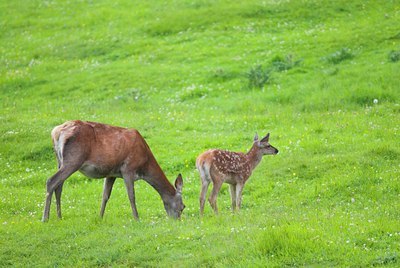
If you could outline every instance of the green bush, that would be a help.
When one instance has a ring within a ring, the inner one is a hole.
[[[268,69],[264,69],[261,65],[257,65],[257,66],[251,68],[246,75],[248,79],[248,84],[249,88],[258,88],[262,89],[266,83],[268,83],[270,76],[271,71]]]
[[[396,51],[391,51],[388,56],[389,60],[389,61],[394,62],[396,62],[400,60],[400,50]]]
[[[337,64],[343,61],[351,59],[355,56],[349,48],[343,48],[331,54],[326,57],[325,58],[326,61],[333,64]]]
[[[274,57],[271,64],[273,69],[280,72],[281,71],[286,71],[291,69],[299,65],[303,61],[301,60],[295,60],[292,54],[289,54],[284,57],[278,56]]]

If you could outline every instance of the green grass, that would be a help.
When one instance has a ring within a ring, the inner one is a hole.
[[[399,35],[400,5],[398,1],[215,1],[104,1],[0,1],[0,168],[3,172],[0,178],[0,266],[64,266],[237,267],[332,266],[359,267],[400,265],[400,146]],[[40,222],[44,203],[46,179],[56,171],[56,161],[51,147],[50,132],[54,126],[71,119],[90,120],[138,129],[146,139],[170,181],[180,172],[184,178],[183,196],[186,207],[180,222],[167,219],[159,195],[142,180],[136,184],[136,200],[141,221],[137,222],[132,219],[129,203],[122,180],[116,183],[103,220],[98,217],[102,193],[102,181],[88,179],[77,173],[66,181],[63,193],[63,220],[57,220],[53,203],[49,223]],[[242,211],[231,214],[228,186],[223,186],[218,199],[220,215],[215,216],[207,203],[204,217],[200,218],[198,201],[200,184],[195,165],[196,156],[210,147],[244,152],[249,149],[256,131],[261,135],[271,132],[270,143],[281,151],[276,157],[266,156],[255,171],[244,189]],[[261,86],[250,85],[249,72],[257,66],[268,71],[268,80]]]

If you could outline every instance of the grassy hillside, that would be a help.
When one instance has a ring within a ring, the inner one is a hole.
[[[3,172],[0,181],[0,266],[155,266],[159,267],[306,266],[400,266],[400,139],[399,135],[400,115],[400,5],[399,1],[314,1],[308,0],[268,1],[60,1],[0,1],[0,168]],[[45,181],[57,170],[49,133],[54,126],[71,119],[89,120],[138,129],[146,139],[170,181],[180,172],[184,178],[183,196],[186,207],[180,222],[167,219],[161,200],[156,192],[142,180],[136,183],[136,200],[141,221],[132,220],[129,203],[122,180],[117,181],[103,220],[98,217],[102,193],[102,181],[88,179],[77,173],[66,181],[63,193],[63,220],[57,220],[53,203],[49,223],[40,222],[45,196]],[[255,131],[262,135],[271,132],[270,143],[280,150],[279,156],[265,156],[244,189],[242,211],[231,214],[228,186],[223,186],[218,199],[220,215],[215,216],[207,203],[204,217],[200,218],[198,202],[200,183],[195,164],[196,156],[210,147],[246,152],[251,146]]]

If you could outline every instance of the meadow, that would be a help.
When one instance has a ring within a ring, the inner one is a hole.
[[[399,267],[400,261],[400,2],[396,0],[378,1],[277,0],[255,1],[196,0],[168,1],[90,0],[50,1],[0,0],[0,197],[0,267],[7,267],[297,267]],[[99,217],[103,180],[89,179],[76,172],[66,181],[62,197],[63,219],[58,221],[53,201],[49,223],[41,222],[45,196],[45,182],[58,169],[49,136],[53,127],[73,118],[138,129],[147,141],[160,165],[171,182],[181,173],[184,179],[183,198],[186,207],[179,221],[168,219],[158,193],[142,180],[135,184],[139,221],[133,220],[123,180],[117,180],[103,219]],[[215,148],[246,152],[250,147],[256,132],[261,136],[271,132],[270,143],[281,151],[275,156],[265,156],[244,188],[242,211],[232,214],[228,185],[223,186],[218,199],[220,213],[216,216],[207,202],[204,217],[199,216],[200,179],[195,167],[195,159],[204,150]]]

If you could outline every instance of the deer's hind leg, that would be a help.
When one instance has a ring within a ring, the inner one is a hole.
[[[213,188],[211,194],[209,198],[209,202],[215,213],[216,214],[218,214],[217,200],[218,194],[222,185],[222,181],[218,180],[214,180],[213,184]]]
[[[62,218],[61,209],[61,198],[62,190],[64,182],[62,182],[55,190],[56,201],[57,207],[57,215],[60,220]]]
[[[67,166],[62,166],[54,175],[47,180],[46,186],[47,192],[46,190],[46,195],[44,211],[42,219],[42,221],[47,221],[49,218],[50,208],[52,196],[54,191],[56,191],[56,195],[57,203],[58,206],[61,206],[61,199],[62,185],[66,179],[76,171],[79,169],[79,166],[73,166],[65,167]],[[61,215],[61,207],[60,209],[59,207],[58,212],[59,218]]]
[[[204,209],[206,197],[207,192],[210,181],[202,178],[202,183],[200,197],[200,214],[203,215],[204,211]]]
[[[57,207],[57,215],[60,220],[62,218],[61,209],[61,197],[63,185],[63,181],[55,190],[56,201]],[[59,170],[61,167],[61,160],[58,152],[55,149],[55,154],[57,159],[58,167]]]
[[[64,147],[55,146],[56,155],[59,169],[54,175],[47,180],[46,185],[46,194],[45,205],[43,214],[42,221],[47,221],[49,218],[51,202],[52,196],[54,192],[56,193],[57,209],[57,213],[59,218],[61,218],[61,197],[62,189],[64,181],[81,167],[83,163],[85,158],[85,154],[83,149],[79,147],[76,147],[72,154],[67,152],[75,145],[68,140],[64,141]]]
[[[210,167],[206,162],[200,163],[203,161],[198,159],[197,158],[196,165],[197,169],[198,169],[201,181],[201,190],[199,199],[200,203],[200,215],[203,215],[206,198],[207,193],[209,185],[211,181],[210,171]]]

